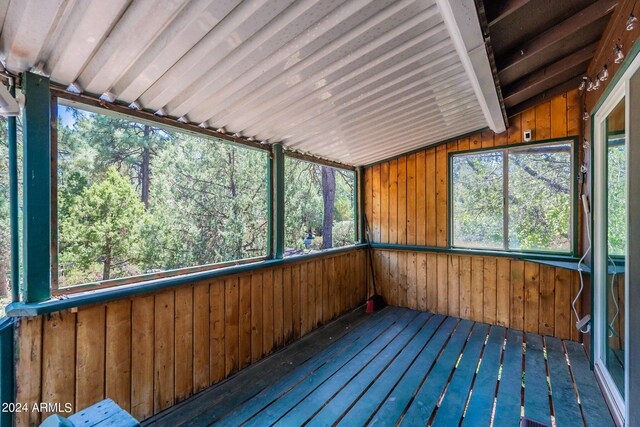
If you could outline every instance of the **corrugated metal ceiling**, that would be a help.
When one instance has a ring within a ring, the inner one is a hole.
[[[5,16],[0,37],[5,66],[14,73],[40,66],[55,82],[66,86],[75,82],[84,92],[99,95],[108,92],[124,103],[138,102],[144,109],[163,110],[171,117],[185,117],[191,122],[273,142],[281,141],[288,148],[355,165],[365,164],[489,125],[495,128],[505,124],[490,118],[498,116],[495,88],[487,86],[488,63],[475,61],[471,48],[484,44],[474,9],[468,12],[471,28],[457,28],[450,5],[444,0],[47,0],[16,0],[0,2],[0,17]]]

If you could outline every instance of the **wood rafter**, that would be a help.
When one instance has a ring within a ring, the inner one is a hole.
[[[511,107],[543,92],[549,88],[550,83],[559,76],[567,74],[567,72],[591,60],[595,54],[598,43],[596,42],[588,45],[568,56],[556,62],[530,74],[506,88],[504,98],[506,107]]]
[[[508,116],[511,117],[541,103],[549,100],[554,97],[577,87],[581,80],[583,73],[579,73],[564,82],[526,100],[512,107],[507,109]]]
[[[489,22],[489,26],[493,26],[504,19],[523,7],[531,1],[529,0],[504,0],[506,1],[499,2],[500,6],[498,10],[498,14]]]
[[[500,74],[502,74],[546,49],[551,47],[559,43],[567,37],[587,27],[604,16],[612,12],[617,4],[617,0],[600,0],[568,19],[565,20],[526,43],[522,45],[506,58],[502,64],[499,64]]]

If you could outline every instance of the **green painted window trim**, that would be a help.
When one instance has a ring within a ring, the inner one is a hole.
[[[354,193],[355,213],[355,218],[357,218],[357,225],[355,239],[360,243],[365,243],[364,205],[365,201],[364,176],[364,167],[361,166],[357,168],[356,177],[356,189]]]
[[[273,151],[270,151],[266,159],[267,165],[267,173],[265,178],[267,186],[267,238],[266,240],[267,244],[266,257],[270,259],[274,257],[274,250],[275,246],[274,239],[274,224],[275,220],[274,213],[274,209],[273,180],[274,182],[273,172],[274,166]]]
[[[280,259],[284,258],[285,241],[285,162],[283,146],[278,143],[272,145],[272,173],[271,188],[273,203],[272,209],[273,227],[273,258]]]
[[[193,280],[194,275],[198,277],[218,277],[225,274],[233,274],[232,271],[241,272],[263,267],[267,261],[275,261],[283,259],[284,251],[284,218],[285,213],[284,204],[284,172],[286,152],[281,144],[275,143],[268,149],[267,164],[267,208],[269,221],[267,227],[267,248],[266,261],[262,259],[257,262],[249,263],[231,267],[225,267],[214,271],[210,270],[194,273],[188,272],[189,268],[185,268],[183,274],[174,274],[183,269],[169,271],[174,275],[167,277],[145,278],[143,274],[138,282],[117,285],[127,289],[138,286],[148,289],[143,285],[153,283],[159,286],[172,286],[180,283],[184,280]],[[49,278],[46,282],[46,289],[39,287],[40,295],[36,298],[25,299],[25,303],[10,305],[7,309],[8,315],[25,312],[29,313],[33,312],[31,303],[50,302],[56,306],[58,299],[49,300],[51,296],[50,267],[50,261],[47,261],[47,271],[43,273]],[[39,138],[46,136],[47,141],[51,142],[50,125],[51,98],[49,83],[46,78],[46,100],[34,90],[33,92],[42,97],[29,102],[40,107],[30,109],[30,113],[34,111],[43,112],[45,106],[47,111],[46,126],[46,133],[37,133]],[[293,262],[304,257],[313,257],[328,253],[332,253],[359,248],[358,244],[356,244],[311,254],[295,256],[288,258],[287,262]],[[358,211],[357,202],[360,191],[356,184],[353,195],[354,205],[354,215],[355,235],[358,231]],[[40,173],[45,173],[44,167],[46,166],[46,177],[50,178],[50,151],[51,147],[50,142],[48,146],[47,162],[37,166]],[[88,289],[81,294],[88,292],[105,293],[102,289],[98,290],[91,290],[91,282],[74,286]],[[32,79],[42,79],[40,75],[25,73],[25,80]],[[88,106],[74,102],[72,106],[76,108],[88,108]],[[47,180],[47,196],[50,197],[50,180]],[[131,278],[127,278],[113,279],[114,284]],[[51,223],[48,214],[46,224],[50,231]],[[114,113],[124,118],[133,119],[125,114]],[[353,173],[355,179],[357,173],[353,170],[338,168]],[[25,137],[28,129],[36,129],[25,125]],[[94,108],[100,115],[107,112]],[[28,264],[25,257],[25,279]],[[126,291],[135,294],[143,291]],[[27,223],[25,214],[25,231],[27,231]],[[143,120],[134,116],[133,120]],[[185,132],[181,127],[178,131]],[[39,239],[41,245],[44,239]],[[108,290],[116,291],[112,287]],[[25,160],[28,158],[25,151]],[[24,122],[27,123],[27,115]],[[29,123],[35,123],[32,119]],[[43,304],[35,304],[39,307]],[[63,101],[64,106],[68,104]],[[48,242],[46,247],[50,248]],[[47,253],[50,258],[49,249]],[[26,86],[30,86],[27,81]],[[34,251],[29,251],[30,255]]]
[[[428,252],[451,254],[473,256],[488,256],[505,257],[515,259],[519,259],[538,262],[539,261],[578,263],[579,258],[575,256],[567,254],[534,253],[526,252],[476,249],[455,248],[449,247],[441,247],[418,245],[388,244],[380,243],[371,243],[373,249]]]
[[[20,301],[20,289],[21,285],[20,280],[21,276],[20,271],[19,210],[20,210],[18,202],[19,194],[18,165],[18,154],[16,116],[7,117],[8,145],[8,154],[10,205],[10,221],[11,272],[12,302]],[[10,94],[15,97],[15,84],[10,87]]]
[[[241,144],[227,139],[219,138],[203,133],[175,126],[171,126],[158,122],[119,112],[112,111],[103,107],[99,107],[63,98],[56,98],[57,106],[64,106],[96,114],[133,122],[146,124],[173,132],[189,135],[206,140],[220,142],[236,149],[244,149],[265,154],[266,174],[265,172],[267,214],[266,233],[266,249],[264,255],[185,267],[180,267],[166,270],[156,273],[145,273],[106,280],[80,283],[58,289],[52,292],[59,294],[63,293],[67,290],[72,291],[79,288],[88,291],[97,286],[118,286],[131,285],[147,280],[159,278],[167,278],[184,274],[188,274],[196,268],[215,268],[218,264],[239,263],[250,263],[274,258],[274,217],[276,213],[274,209],[274,177],[272,173],[274,169],[273,152],[271,146],[258,148],[248,145]],[[275,143],[273,147],[280,144]],[[121,283],[126,281],[130,283]]]
[[[14,329],[15,319],[3,318],[0,321],[0,401],[3,403],[15,403],[15,378],[14,343]],[[13,415],[10,411],[0,411],[0,426],[11,426]]]
[[[55,295],[89,291],[111,287],[130,285],[156,279],[162,279],[221,268],[238,265],[241,265],[269,260],[270,258],[266,256],[254,257],[209,264],[165,270],[157,273],[148,273],[120,278],[116,278],[102,281],[89,282],[58,288]]]
[[[555,138],[544,140],[527,142],[498,147],[488,147],[452,152],[448,154],[448,187],[447,191],[448,197],[447,212],[448,230],[448,244],[450,249],[470,250],[487,253],[501,252],[515,254],[524,254],[528,256],[561,256],[575,257],[578,252],[578,201],[579,197],[578,192],[579,155],[578,146],[578,136],[568,136],[570,137]],[[516,149],[524,147],[557,143],[561,142],[570,142],[572,147],[572,175],[571,179],[572,185],[571,206],[571,222],[570,226],[572,234],[571,239],[571,249],[565,252],[561,251],[546,251],[507,249],[494,250],[477,248],[466,248],[453,246],[453,192],[452,167],[453,157],[457,156],[482,152],[495,152]]]
[[[364,204],[359,205],[358,201],[363,199],[364,195],[363,188],[363,183],[359,181],[363,176],[363,172],[359,173],[359,168],[352,169],[348,169],[337,166],[327,165],[314,162],[310,159],[301,158],[290,154],[285,150],[283,150],[282,167],[282,210],[282,234],[275,236],[274,240],[278,243],[277,239],[282,238],[281,242],[283,255],[278,257],[274,251],[274,259],[284,258],[285,236],[285,217],[286,213],[285,200],[285,186],[284,179],[285,163],[285,158],[293,159],[297,161],[315,164],[322,166],[326,166],[334,169],[342,171],[352,176],[354,184],[352,197],[353,209],[354,237],[354,243],[340,248],[349,247],[353,247],[358,245],[364,243],[364,224],[362,218]],[[274,159],[275,157],[275,149],[278,144],[274,144]],[[362,227],[362,232],[359,231]]]
[[[25,108],[23,114],[23,167],[23,248],[24,300],[31,303],[49,299],[51,295],[51,188],[51,96],[49,79],[26,71],[23,75],[23,92],[25,96]]]
[[[118,299],[177,286],[189,284],[207,280],[279,266],[321,257],[327,257],[346,252],[364,249],[367,246],[358,244],[309,254],[289,257],[281,259],[275,259],[206,271],[152,280],[111,288],[90,291],[76,294],[59,299],[55,298],[46,301],[30,303],[26,302],[16,302],[9,304],[6,308],[6,315],[12,317],[29,317],[92,304],[112,301]]]

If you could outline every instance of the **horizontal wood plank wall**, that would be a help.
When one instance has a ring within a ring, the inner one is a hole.
[[[17,328],[17,402],[44,402],[70,404],[74,413],[104,398],[111,398],[137,418],[143,420],[221,380],[362,303],[366,297],[367,259],[365,250],[354,250],[284,265],[173,288],[157,292],[32,318],[21,318]],[[50,413],[22,412],[15,417],[19,426],[37,425]]]
[[[570,300],[576,294],[577,273],[527,262],[496,257],[462,256],[436,253],[384,250],[375,250],[374,263],[380,291],[392,304],[501,325],[562,338],[578,339]],[[577,89],[553,98],[510,118],[510,128],[501,134],[487,131],[435,146],[366,168],[364,173],[365,211],[372,230],[373,242],[448,247],[448,153],[480,148],[500,147],[523,142],[522,132],[530,128],[533,132],[533,140],[540,141],[553,138],[578,137],[580,133],[580,100]],[[577,218],[581,226],[581,211]]]

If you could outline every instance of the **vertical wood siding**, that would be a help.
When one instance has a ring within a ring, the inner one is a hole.
[[[381,293],[389,301],[399,292],[419,296],[415,299],[408,299],[396,305],[493,324],[565,339],[579,340],[580,336],[574,326],[576,319],[571,308],[571,302],[580,286],[578,272],[531,262],[500,257],[385,250],[376,249],[374,260],[377,281],[388,284]],[[380,274],[385,274],[377,262],[382,259],[388,260],[393,258],[413,268],[413,272],[407,272],[406,280],[394,281]],[[419,260],[416,264],[408,263],[414,257]]]
[[[381,292],[390,303],[403,306],[505,326],[566,339],[580,339],[575,329],[575,319],[571,307],[571,299],[575,296],[578,285],[577,273],[540,264],[499,257],[479,256],[464,256],[452,254],[386,250],[374,250],[374,265]],[[442,144],[366,168],[364,174],[365,212],[372,227],[373,242],[445,247],[449,247],[448,212],[448,153],[480,148],[497,147],[523,142],[522,131],[532,129],[535,142],[555,138],[580,136],[580,102],[578,90],[573,90],[511,117],[509,129],[500,135],[487,131]],[[581,222],[581,211],[577,218]]]
[[[487,131],[425,149],[416,153],[381,163],[365,169],[364,191],[365,195],[365,212],[372,227],[372,241],[378,243],[401,243],[441,247],[448,247],[448,158],[450,153],[473,149],[504,146],[523,142],[522,132],[527,129],[533,130],[533,141],[541,141],[553,138],[578,137],[580,132],[580,102],[578,90],[573,90],[509,118],[510,128],[500,135]]]
[[[104,398],[111,398],[137,418],[143,420],[246,367],[330,320],[364,302],[366,295],[367,262],[365,250],[355,250],[164,290],[158,292],[41,316],[21,319],[17,328],[17,402],[33,402],[72,403],[74,413]],[[19,426],[38,425],[49,413],[21,412],[15,417]]]

